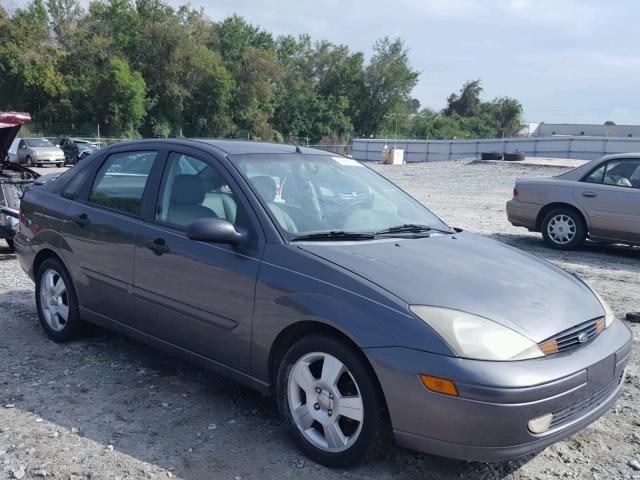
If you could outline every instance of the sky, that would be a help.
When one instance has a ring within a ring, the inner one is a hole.
[[[426,107],[441,109],[450,93],[459,89],[465,81],[480,78],[484,87],[484,97],[510,96],[522,101],[526,121],[554,123],[603,123],[610,119],[619,124],[640,124],[640,0],[370,0],[261,0],[192,0],[191,7],[203,6],[209,18],[216,20],[235,13],[276,34],[308,33],[315,39],[326,39],[369,54],[376,39],[384,36],[401,37],[410,49],[410,62],[421,74],[413,95]]]
[[[316,40],[324,39],[349,46],[351,50],[369,53],[376,39],[386,36],[402,38],[409,49],[410,63],[421,75],[413,93],[423,107],[442,109],[449,94],[460,89],[465,80],[482,79],[485,100],[504,95],[516,98],[523,104],[525,120],[532,122],[563,123],[603,123],[610,119],[619,124],[640,124],[640,0],[634,0],[333,0],[189,0],[193,8],[203,8],[209,19],[218,20],[235,13],[276,35],[308,33]],[[28,0],[0,0],[21,4]],[[175,6],[185,0],[167,0]]]

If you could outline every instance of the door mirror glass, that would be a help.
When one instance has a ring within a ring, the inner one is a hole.
[[[246,236],[245,234],[237,231],[231,222],[227,220],[218,218],[207,217],[193,221],[188,225],[186,234],[189,239],[199,241],[211,243],[219,243],[235,245],[242,243]]]

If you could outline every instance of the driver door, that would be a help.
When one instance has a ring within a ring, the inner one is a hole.
[[[259,223],[236,184],[216,159],[198,151],[186,149],[170,152],[157,193],[156,207],[144,224],[136,240],[135,253],[134,294],[137,313],[136,328],[158,338],[241,371],[249,371],[249,357],[255,288],[264,242]],[[203,217],[223,218],[249,233],[250,241],[240,247],[223,244],[204,243],[187,238],[186,229],[190,222]]]

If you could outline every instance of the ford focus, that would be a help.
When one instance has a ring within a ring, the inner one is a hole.
[[[272,394],[295,444],[315,461],[328,466],[343,466],[361,462],[389,426],[398,446],[465,460],[494,461],[535,452],[582,429],[608,411],[618,398],[631,348],[631,333],[593,289],[576,277],[515,248],[451,227],[399,188],[356,160],[318,150],[275,144],[214,140],[150,140],[115,144],[96,153],[57,178],[29,190],[23,197],[15,244],[21,266],[34,279],[37,310],[44,331],[55,342],[81,337],[89,323],[101,325],[188,358],[265,393]]]

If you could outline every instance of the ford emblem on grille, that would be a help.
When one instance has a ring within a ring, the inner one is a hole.
[[[581,333],[578,338],[579,343],[585,343],[588,339],[588,334],[585,332]]]

